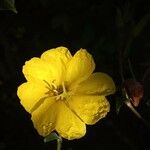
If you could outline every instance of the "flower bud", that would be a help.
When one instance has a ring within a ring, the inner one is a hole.
[[[143,96],[144,90],[143,92],[143,87],[140,82],[135,81],[137,80],[131,79],[127,79],[126,81],[125,79],[124,86],[124,87],[128,95],[131,100],[131,104],[132,102],[133,106],[138,107],[139,104]]]

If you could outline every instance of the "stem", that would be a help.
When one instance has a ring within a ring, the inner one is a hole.
[[[136,79],[133,71],[130,59],[128,59],[128,61],[129,69],[134,80],[135,79]]]
[[[142,120],[145,125],[150,128],[150,123],[145,120],[140,114],[138,111],[137,113],[137,111],[132,105],[129,100],[126,100],[125,103],[132,111],[138,118]]]
[[[59,136],[59,138],[57,140],[57,150],[61,150],[62,140],[61,136]]]
[[[123,69],[122,61],[120,61],[120,75],[123,83],[125,79],[124,80]]]
[[[125,103],[132,111],[139,119],[144,119],[142,117],[136,110],[132,105],[129,100],[126,100]]]
[[[145,72],[143,78],[143,80],[144,82],[150,73],[150,66]]]
[[[122,82],[123,84],[124,80],[124,75],[123,70],[123,66],[122,53],[123,52],[119,51],[119,69]]]

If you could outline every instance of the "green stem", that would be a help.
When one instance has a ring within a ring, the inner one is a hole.
[[[57,140],[57,150],[61,150],[62,140],[61,136],[59,136],[59,138]]]
[[[138,118],[142,120],[145,125],[150,128],[150,123],[145,120],[140,114],[141,113],[137,112],[138,111],[134,108],[129,100],[126,100],[125,103],[132,111]]]
[[[119,60],[118,58],[119,64],[119,71],[122,82],[123,83],[124,82],[124,78],[123,67],[123,61],[122,57],[123,59],[122,55],[122,51],[120,49],[119,51]]]
[[[125,103],[132,111],[138,118],[143,120],[142,116],[137,112],[135,108],[134,108],[129,100],[126,100]]]

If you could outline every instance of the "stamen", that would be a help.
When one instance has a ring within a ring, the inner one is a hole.
[[[55,94],[56,95],[60,94],[59,93],[55,88],[53,91]]]
[[[57,89],[57,87],[53,82],[55,81],[52,81],[51,86],[53,89]]]
[[[45,87],[49,89],[48,90],[45,94],[46,94],[51,97],[53,96],[56,97],[56,100],[65,100],[67,96],[67,91],[65,86],[65,82],[62,83],[61,86],[56,86],[56,83],[55,85],[53,80],[52,83],[48,83],[46,80],[42,80],[46,83],[47,86]]]
[[[42,80],[49,86],[47,87],[51,87],[51,86],[46,80]]]
[[[65,85],[64,81],[62,84],[63,92],[66,93],[67,93],[65,86]]]

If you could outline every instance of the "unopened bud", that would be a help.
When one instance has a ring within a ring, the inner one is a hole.
[[[128,95],[131,100],[131,102],[136,108],[138,106],[143,96],[144,90],[143,92],[143,87],[140,82],[135,81],[137,80],[131,79],[127,79],[129,80],[125,80],[124,85],[124,87]]]

